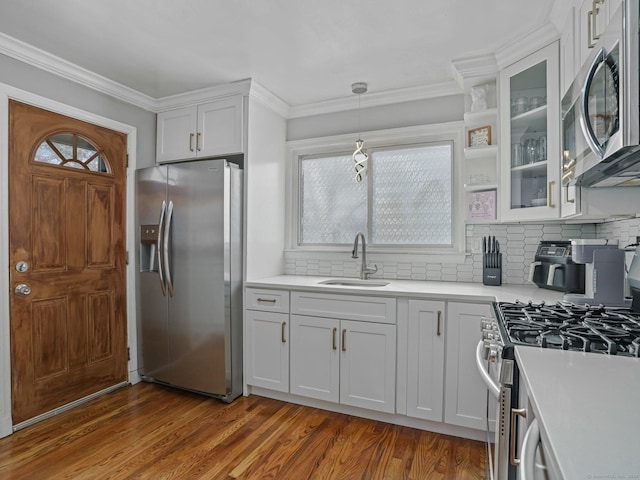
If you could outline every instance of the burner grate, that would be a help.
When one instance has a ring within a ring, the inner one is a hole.
[[[511,341],[517,345],[527,345],[559,349],[601,353],[611,355],[640,356],[640,316],[625,308],[608,308],[603,305],[594,306],[559,303],[552,305],[517,302],[513,303],[499,302],[498,309],[500,320]]]

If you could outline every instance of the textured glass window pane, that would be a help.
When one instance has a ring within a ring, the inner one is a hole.
[[[447,245],[452,244],[452,149],[450,144],[372,152],[373,181],[372,200],[372,244]]]
[[[300,205],[301,234],[300,244],[347,244],[352,242],[357,232],[367,233],[367,182],[356,183],[353,178],[355,174],[351,155],[343,155],[320,158],[303,158],[300,163],[301,200]]]
[[[109,173],[109,169],[107,161],[100,153],[98,149],[88,140],[74,133],[63,133],[54,135],[45,140],[38,148],[34,157],[34,161],[95,172]]]
[[[43,142],[38,148],[34,157],[35,161],[40,162],[47,163],[55,165],[59,165],[62,163],[62,159],[58,155],[46,142]]]
[[[73,148],[73,134],[58,134],[53,136],[49,139],[63,156],[65,159],[70,160],[74,159]]]

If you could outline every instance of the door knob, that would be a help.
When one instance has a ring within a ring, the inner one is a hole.
[[[15,266],[16,271],[20,273],[23,273],[27,271],[29,267],[28,263],[24,261],[19,261]]]
[[[15,290],[14,290],[16,294],[24,295],[28,295],[31,293],[31,289],[28,285],[24,284],[18,284],[15,288]]]

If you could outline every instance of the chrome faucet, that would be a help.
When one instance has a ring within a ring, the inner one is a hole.
[[[364,235],[360,232],[358,232],[355,237],[354,244],[352,252],[352,258],[357,259],[358,257],[358,240],[361,239],[362,249],[362,255],[361,268],[360,279],[364,280],[368,279],[369,275],[377,272],[377,265],[374,265],[372,268],[367,265],[366,256],[366,243]]]

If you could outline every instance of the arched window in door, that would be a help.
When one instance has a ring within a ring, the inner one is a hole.
[[[51,136],[41,143],[36,152],[34,157],[34,161],[48,164],[74,168],[93,172],[106,173],[111,173],[110,167],[101,150],[85,138],[75,133],[60,133]]]

